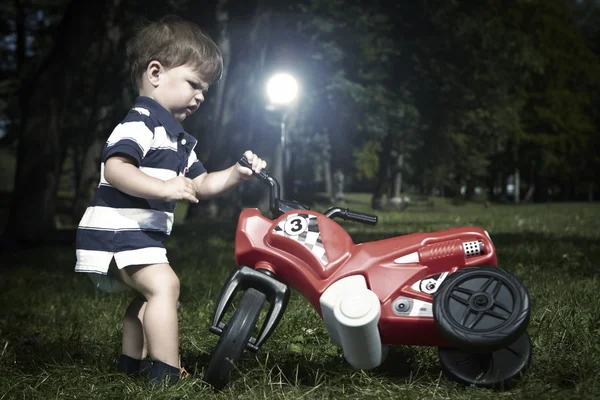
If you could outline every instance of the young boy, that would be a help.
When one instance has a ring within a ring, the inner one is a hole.
[[[132,38],[127,47],[132,79],[140,95],[126,117],[114,130],[108,139],[101,158],[101,180],[91,204],[79,224],[76,249],[77,259],[75,271],[87,273],[99,289],[113,291],[130,288],[139,294],[128,307],[124,316],[122,352],[117,369],[129,374],[139,373],[141,361],[146,357],[146,342],[152,357],[150,383],[178,380],[180,373],[177,306],[180,284],[177,276],[169,264],[163,243],[171,231],[176,200],[187,200],[194,203],[226,193],[252,175],[252,171],[237,164],[223,171],[207,173],[194,151],[196,139],[184,131],[180,122],[197,110],[209,85],[220,78],[222,71],[222,56],[216,44],[194,24],[174,16],[169,16],[144,27]],[[266,167],[266,163],[249,150],[245,154],[256,173]]]

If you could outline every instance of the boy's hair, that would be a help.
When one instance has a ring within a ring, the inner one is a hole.
[[[193,66],[210,85],[221,78],[223,67],[222,53],[212,39],[195,24],[174,15],[168,15],[155,22],[145,25],[128,41],[126,51],[130,66],[131,79],[136,89],[140,88],[142,76],[151,61],[155,60],[161,63],[167,69],[189,64]]]

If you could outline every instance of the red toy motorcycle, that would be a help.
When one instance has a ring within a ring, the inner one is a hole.
[[[204,380],[220,390],[228,383],[235,365],[245,349],[256,352],[274,331],[286,308],[291,287],[307,299],[323,319],[332,342],[342,348],[346,360],[355,368],[370,369],[378,366],[386,359],[388,344],[438,346],[441,367],[449,378],[468,385],[505,388],[522,376],[531,362],[531,342],[526,330],[529,320],[530,303],[526,288],[515,276],[498,268],[494,245],[486,231],[475,227],[463,227],[428,233],[417,233],[355,245],[347,232],[332,219],[337,218],[375,225],[378,217],[335,207],[320,214],[295,201],[280,200],[279,183],[265,172],[254,174],[270,187],[270,209],[274,219],[265,218],[257,209],[244,209],[239,217],[235,242],[235,256],[238,265],[225,284],[219,298],[210,331],[220,336],[204,374]],[[235,295],[240,290],[245,292],[228,321],[223,318]],[[265,302],[271,304],[256,338],[251,337]],[[250,167],[243,156],[239,164]]]

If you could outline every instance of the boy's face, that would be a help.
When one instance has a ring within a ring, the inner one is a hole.
[[[195,112],[204,100],[204,93],[208,88],[209,85],[203,80],[198,72],[191,66],[187,64],[169,69],[166,69],[159,64],[153,67],[152,62],[147,71],[149,80],[151,84],[150,93],[144,94],[150,96],[170,112],[177,120],[181,122],[188,116]]]

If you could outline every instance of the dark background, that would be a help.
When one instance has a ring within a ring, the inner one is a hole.
[[[319,192],[333,194],[332,174],[343,171],[346,191],[370,192],[375,209],[407,196],[438,196],[494,202],[592,201],[598,198],[600,98],[600,4],[597,0],[443,1],[399,1],[307,0],[284,2],[267,0],[233,1],[11,0],[0,5],[0,92],[1,223],[4,227],[4,242],[37,244],[56,238],[56,227],[76,225],[98,184],[100,149],[115,125],[122,119],[136,95],[130,84],[124,52],[125,43],[139,23],[173,13],[199,23],[219,45],[225,58],[225,77],[210,89],[204,106],[183,125],[201,141],[196,152],[210,171],[228,167],[248,148],[267,158],[272,168],[284,170],[277,162],[280,114],[266,110],[265,82],[274,71],[285,71],[297,76],[301,90],[295,105],[288,112],[288,163],[283,181],[290,198]],[[244,201],[259,201],[252,185],[212,204],[189,207],[187,218],[203,215],[228,216]]]

